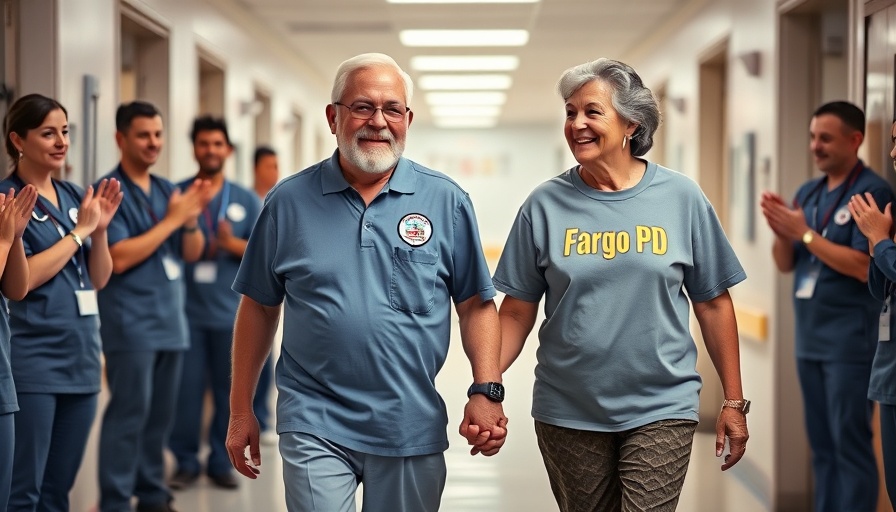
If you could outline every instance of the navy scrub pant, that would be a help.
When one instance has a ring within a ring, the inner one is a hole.
[[[198,474],[201,470],[198,455],[200,444],[201,424],[205,390],[210,386],[212,391],[214,408],[209,434],[210,452],[205,471],[212,476],[228,473],[233,469],[225,445],[230,411],[229,406],[231,364],[232,328],[222,329],[203,328],[190,325],[191,347],[184,355],[176,416],[168,445],[177,460],[178,470]]]
[[[873,449],[871,423],[873,404],[867,397],[872,362],[862,363],[832,362],[797,359],[797,367],[803,398],[806,427],[812,453],[812,463],[815,481],[815,511],[820,512],[873,512],[876,508],[878,492],[878,473]]]
[[[103,417],[101,431],[99,461],[100,506],[101,512],[131,512],[131,496],[136,496],[141,504],[149,506],[167,503],[171,497],[164,480],[164,450],[170,430],[175,408],[183,355],[183,351],[146,351],[134,352],[112,352],[106,354],[106,372],[111,396]]]
[[[69,493],[74,484],[95,415],[97,404],[97,394],[18,393],[17,397],[20,409],[14,416],[16,439],[13,461],[13,471],[7,512],[30,512],[39,510],[43,512],[69,512]]]
[[[8,413],[4,414],[0,414],[0,511],[6,511],[9,495],[12,472],[13,457],[15,442],[14,434],[15,430],[14,423],[14,413]]]
[[[885,482],[891,503],[896,508],[896,405],[879,403],[879,409],[881,432],[882,451],[884,460]]]

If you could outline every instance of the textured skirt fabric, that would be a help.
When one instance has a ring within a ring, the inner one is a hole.
[[[621,432],[600,432],[571,429],[548,424],[535,420],[535,430],[554,496],[562,512],[675,511],[688,467],[697,422],[689,420],[663,420]]]

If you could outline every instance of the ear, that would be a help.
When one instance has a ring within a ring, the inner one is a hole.
[[[124,134],[121,132],[116,130],[115,135],[115,137],[116,143],[119,149],[121,149],[123,145],[124,138]]]
[[[9,136],[10,139],[17,151],[21,152],[24,144],[22,139],[16,132],[11,132]]]
[[[861,132],[857,131],[855,131],[852,138],[855,147],[857,151],[859,147],[860,147],[863,142],[864,138],[864,136]]]
[[[332,104],[328,104],[326,107],[325,112],[328,124],[330,128],[332,134],[335,134],[336,130],[336,107]]]
[[[407,125],[409,128],[413,120],[414,115],[414,111],[413,110],[409,110],[407,114]]]
[[[628,125],[626,128],[626,135],[631,138],[639,126],[639,124],[630,121],[629,120]]]

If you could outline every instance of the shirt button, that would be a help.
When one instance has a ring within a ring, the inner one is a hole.
[[[372,225],[372,223],[371,222],[367,222],[366,221],[365,226],[366,229],[370,229]]]

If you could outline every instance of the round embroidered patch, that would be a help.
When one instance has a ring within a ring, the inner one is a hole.
[[[417,213],[411,213],[403,217],[399,222],[397,227],[399,236],[409,245],[415,247],[420,246],[428,242],[432,234],[432,225],[429,219],[424,215]]]
[[[844,225],[851,220],[851,215],[847,207],[845,206],[836,211],[834,216],[834,220],[837,225]]]
[[[245,208],[243,205],[236,203],[232,203],[227,206],[226,212],[226,217],[230,220],[236,223],[243,221],[246,217],[247,213]]]

